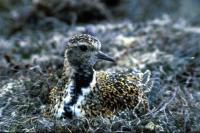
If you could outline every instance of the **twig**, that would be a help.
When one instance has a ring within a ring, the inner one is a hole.
[[[4,110],[9,106],[11,102],[10,103],[11,99],[12,98],[9,98],[5,106],[1,107],[0,110],[0,119],[2,116],[4,115],[2,115]]]

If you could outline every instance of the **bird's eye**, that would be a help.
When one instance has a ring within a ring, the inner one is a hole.
[[[84,45],[79,46],[80,50],[83,51],[87,51],[88,49],[88,47]]]

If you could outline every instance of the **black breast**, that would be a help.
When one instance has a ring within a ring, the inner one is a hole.
[[[93,77],[93,73],[94,73],[92,68],[86,68],[88,69],[83,68],[85,69],[79,68],[75,73],[73,79],[75,82],[75,88],[85,88],[89,86],[92,81]]]
[[[64,105],[64,109],[65,111],[64,116],[70,118],[72,117],[72,112],[69,107],[75,105],[77,101],[79,96],[82,95],[82,90],[80,89],[85,88],[89,87],[89,86],[93,79],[93,74],[94,72],[92,68],[89,68],[85,69],[79,68],[73,75],[72,80],[73,78],[74,83],[74,87],[71,91],[70,95],[72,96],[72,100],[68,103],[65,103]]]

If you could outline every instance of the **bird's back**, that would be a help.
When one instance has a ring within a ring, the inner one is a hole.
[[[96,72],[96,78],[95,82],[90,88],[86,88],[86,89],[90,89],[90,93],[84,96],[82,103],[78,108],[83,112],[83,116],[88,117],[92,117],[101,116],[110,118],[114,115],[119,113],[127,109],[132,109],[138,115],[142,115],[146,113],[148,109],[148,103],[147,98],[145,92],[146,88],[150,88],[152,86],[148,83],[152,81],[149,79],[150,75],[150,71],[146,71],[145,73],[139,72],[138,73],[134,72],[121,72],[111,73],[103,71],[98,71],[100,72]],[[66,87],[62,87],[60,88],[56,87],[51,90],[50,94],[51,94],[49,98],[52,102],[50,106],[50,112],[55,112],[60,107],[64,104],[63,97],[67,96],[69,94],[65,94],[66,90],[65,92]]]
[[[93,116],[102,116],[111,117],[112,115],[122,111],[128,108],[131,109],[135,109],[138,107],[137,111],[140,114],[144,113],[147,109],[147,99],[144,92],[144,83],[142,82],[144,75],[143,73],[137,73],[139,74],[133,73],[122,72],[116,73],[110,73],[102,71],[96,73],[96,84],[92,87],[92,91],[85,99],[85,103],[83,106],[84,111],[86,116],[90,117]]]

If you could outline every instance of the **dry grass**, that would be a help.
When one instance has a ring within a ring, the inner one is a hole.
[[[37,29],[25,28],[17,34],[13,35],[8,40],[5,36],[0,36],[0,47],[1,51],[0,55],[0,96],[0,130],[10,132],[22,131],[29,132],[41,131],[72,132],[111,132],[115,131],[122,132],[126,131],[131,132],[196,132],[200,131],[200,90],[200,43],[200,27],[191,27],[181,21],[175,21],[165,16],[165,18],[144,23],[132,24],[131,22],[107,23],[102,23],[94,25],[90,25],[70,27],[62,22],[52,20],[52,24],[54,28],[46,30],[40,28],[40,23]],[[50,88],[56,85],[62,73],[64,42],[67,38],[73,34],[88,31],[96,34],[103,44],[103,50],[115,57],[117,61],[117,65],[100,62],[95,67],[97,70],[102,69],[107,71],[111,70],[120,70],[126,68],[137,68],[141,70],[149,69],[152,73],[152,78],[154,85],[152,89],[148,94],[150,106],[149,113],[138,118],[131,118],[132,110],[126,110],[121,116],[115,117],[111,120],[102,117],[91,119],[82,118],[66,121],[56,120],[52,118],[45,118],[42,114],[43,109],[48,105],[47,97]]]

